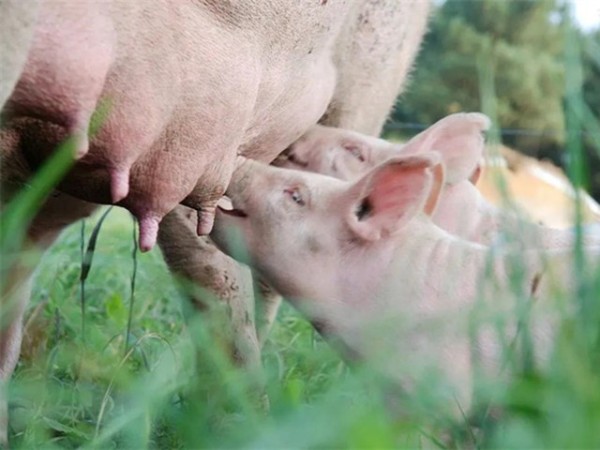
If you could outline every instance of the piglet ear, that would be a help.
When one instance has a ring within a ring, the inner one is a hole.
[[[423,209],[426,215],[432,216],[436,209],[438,204],[446,182],[446,170],[443,162],[439,162],[432,167],[431,166],[432,182],[430,191]]]
[[[350,187],[346,194],[347,204],[347,222],[351,232],[363,240],[374,241],[391,235],[401,228],[416,215],[423,210],[427,215],[432,213],[439,197],[443,183],[444,171],[438,154],[427,153],[422,155],[411,155],[392,158],[374,168]]]
[[[484,141],[483,132],[490,127],[490,119],[481,113],[456,113],[442,119],[409,141],[402,149],[402,154],[418,154],[431,151],[439,152],[446,167],[446,182],[451,185],[464,180],[469,180],[477,170],[482,158],[484,147]]]

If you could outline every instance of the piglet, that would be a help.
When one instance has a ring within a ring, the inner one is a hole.
[[[287,298],[329,339],[349,358],[361,360],[409,392],[422,381],[438,375],[436,386],[450,412],[467,411],[471,408],[475,369],[484,371],[492,380],[504,377],[501,341],[510,342],[518,336],[517,309],[528,311],[532,339],[540,362],[544,362],[550,351],[558,308],[551,293],[572,293],[574,281],[570,251],[556,249],[543,254],[534,250],[511,253],[496,253],[484,246],[458,238],[435,225],[431,219],[446,181],[440,153],[396,156],[369,170],[357,180],[350,182],[312,173],[266,166],[250,160],[240,161],[227,192],[231,208],[218,210],[212,238],[220,248],[254,267],[275,289]],[[241,237],[246,247],[243,259],[229,238],[233,235]],[[598,247],[588,249],[596,256],[600,253]],[[503,323],[501,331],[494,328],[495,323]],[[469,324],[480,324],[475,333]]]
[[[526,221],[514,211],[499,209],[487,201],[474,185],[479,177],[484,148],[483,132],[489,128],[490,121],[485,115],[478,113],[458,113],[450,115],[436,123],[403,145],[364,135],[348,130],[318,126],[314,127],[285,151],[275,162],[277,166],[315,172],[346,180],[354,180],[378,164],[394,156],[434,151],[439,153],[446,167],[446,180],[437,210],[433,213],[433,219],[436,224],[451,233],[471,241],[487,245],[501,242],[504,237],[510,241],[517,241],[525,247],[572,247],[574,240],[573,231],[550,228]],[[600,244],[600,233],[589,230],[585,238],[591,243]]]

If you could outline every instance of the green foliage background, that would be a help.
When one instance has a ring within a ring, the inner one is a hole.
[[[600,30],[586,32],[576,31],[576,43],[569,42],[568,33],[573,29],[567,3],[558,0],[516,1],[496,0],[448,0],[438,6],[416,65],[416,69],[405,95],[401,96],[391,120],[395,122],[430,124],[453,112],[486,110],[480,75],[487,70],[493,78],[495,89],[494,116],[503,132],[502,137],[504,143],[530,155],[550,159],[563,166],[567,163],[565,149],[566,138],[564,105],[567,87],[565,75],[568,55],[581,54],[582,73],[580,82],[586,105],[597,119],[600,115]],[[585,177],[588,181],[587,188],[600,200],[600,153],[592,142],[600,140],[598,129],[593,126],[576,131],[583,133],[584,149],[589,163]],[[389,131],[394,124],[388,124]]]

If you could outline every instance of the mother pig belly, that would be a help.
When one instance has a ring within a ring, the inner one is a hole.
[[[237,154],[270,162],[285,148],[297,139],[323,115],[332,97],[335,83],[335,71],[328,56],[305,62],[296,60],[295,64],[268,65],[246,56],[237,58],[235,63],[244,69],[244,74],[232,69],[231,60],[225,60],[222,67],[206,73],[198,79],[213,81],[200,83],[205,87],[194,97],[187,97],[184,105],[176,108],[165,135],[161,137],[159,147],[166,151],[153,151],[141,158],[132,171],[132,181],[136,175],[142,175],[141,181],[132,186],[133,192],[122,204],[139,216],[158,213],[160,218],[178,202],[198,210],[210,209],[224,193],[229,183]],[[170,191],[169,198],[169,207],[155,204],[159,192],[163,197]],[[182,186],[189,186],[189,190],[172,191]],[[149,213],[149,203],[154,212]],[[215,73],[220,75],[214,80]]]
[[[177,204],[181,203],[199,210],[218,200],[227,187],[238,154],[268,162],[299,137],[323,115],[333,94],[335,83],[335,70],[328,57],[278,66],[267,67],[253,59],[239,55],[235,61],[245,69],[243,75],[231,69],[230,62],[224,62],[223,66],[200,71],[193,76],[203,82],[191,85],[167,82],[165,78],[143,79],[136,83],[119,72],[114,80],[109,77],[103,96],[109,106],[109,111],[99,132],[92,138],[89,153],[79,161],[60,187],[63,191],[92,202],[110,204],[114,197],[115,174],[123,173],[129,180],[127,195],[118,202],[142,220],[158,221]],[[48,151],[38,151],[41,144],[51,148],[48,138],[56,134],[48,131],[35,133],[39,139],[29,142],[28,159],[32,162]]]
[[[59,187],[62,191],[93,203],[116,203],[127,208],[150,227],[151,234],[155,233],[160,218],[182,201],[199,210],[218,200],[226,188],[243,134],[251,120],[260,81],[260,72],[252,43],[233,44],[232,35],[217,28],[205,28],[198,39],[183,43],[171,29],[161,28],[157,17],[151,16],[140,20],[134,37],[118,25],[110,30],[74,29],[75,36],[60,36],[70,31],[54,15],[46,14],[38,27],[37,35],[21,79],[6,107],[8,121],[4,125],[4,133],[16,135],[20,153],[34,171],[70,133],[77,135],[78,129],[86,130],[92,110],[100,111],[90,142],[76,143],[82,155]],[[65,62],[72,62],[72,48],[54,42],[57,38],[67,40],[76,46],[83,32],[87,49],[110,41],[100,65],[97,52],[81,53],[67,74],[63,73]],[[244,66],[244,75],[232,68],[233,64]],[[91,74],[81,68],[97,67]],[[87,115],[82,125],[77,118]]]
[[[324,113],[332,98],[336,80],[336,72],[328,51],[324,50],[319,57],[309,55],[305,59],[297,60],[292,64],[281,64],[285,67],[265,67],[259,88],[259,92],[251,123],[245,133],[239,152],[243,156],[269,163],[284,149],[300,137],[310,127],[316,124]]]
[[[335,82],[335,74],[327,43],[313,54],[287,50],[274,54],[263,43],[208,24],[198,33],[191,33],[189,41],[184,41],[156,15],[141,15],[133,10],[121,11],[121,18],[136,17],[135,34],[116,20],[107,19],[99,26],[73,30],[63,26],[64,17],[59,14],[44,14],[23,76],[9,104],[13,114],[6,126],[20,136],[20,148],[30,167],[35,169],[69,133],[75,133],[87,125],[79,119],[88,118],[97,106],[105,113],[99,115],[100,128],[82,148],[83,156],[60,185],[60,189],[79,198],[96,203],[119,203],[155,230],[162,217],[180,202],[198,210],[210,209],[226,189],[238,153],[268,162],[319,119],[331,99]],[[169,10],[162,2],[163,13],[175,14],[182,28],[192,30],[206,20],[194,11]],[[65,39],[77,48],[82,32],[86,48],[98,47],[102,52],[82,52],[73,66],[73,49],[56,43]],[[82,15],[97,17],[78,7],[71,12],[79,22]],[[81,71],[81,66],[93,69],[90,73]],[[65,64],[73,70],[63,73]]]
[[[210,95],[195,98],[185,109],[177,109],[162,146],[168,151],[150,152],[136,164],[137,172],[132,171],[132,177],[142,173],[144,181],[134,184],[132,194],[121,203],[143,220],[158,220],[179,202],[201,212],[210,211],[224,193],[231,179],[237,154],[269,162],[316,123],[324,113],[333,95],[335,84],[335,71],[329,56],[317,60],[285,64],[282,68],[248,59],[240,66],[244,68],[243,76],[231,67],[231,62],[216,73],[220,74],[217,84],[220,89],[209,89]],[[191,182],[191,191],[173,191],[174,187],[187,186]],[[156,203],[163,202],[170,191],[168,205]],[[240,65],[241,57],[235,62]]]

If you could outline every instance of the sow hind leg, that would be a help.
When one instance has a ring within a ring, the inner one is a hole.
[[[204,309],[214,306],[225,309],[228,317],[215,338],[225,345],[235,363],[248,368],[256,368],[260,366],[260,350],[254,320],[254,306],[250,271],[223,253],[206,237],[198,237],[196,231],[196,211],[183,206],[178,206],[163,218],[159,231],[158,242],[170,270],[192,285],[188,292],[195,307],[199,309]]]

